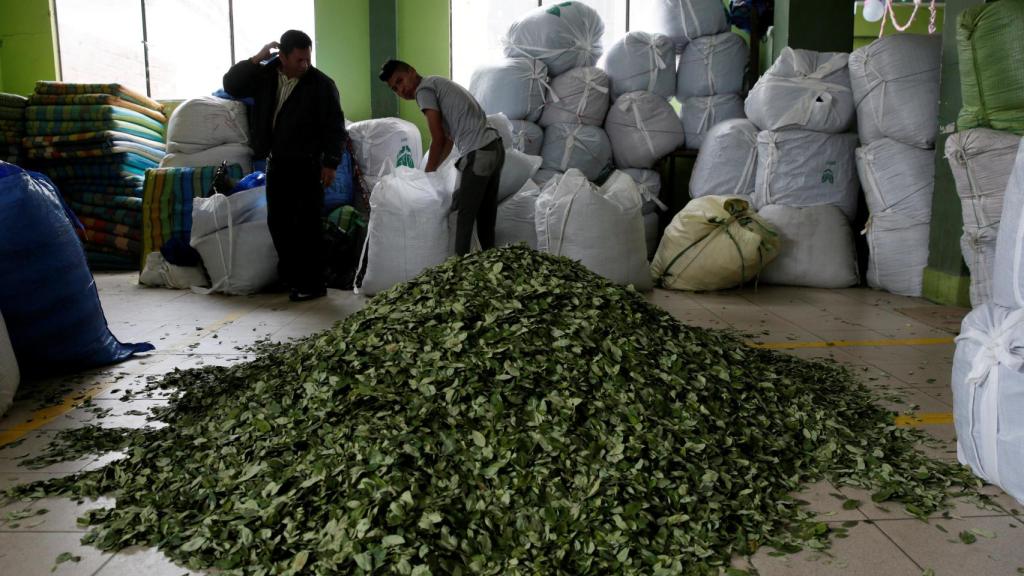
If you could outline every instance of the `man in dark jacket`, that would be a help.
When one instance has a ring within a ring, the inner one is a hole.
[[[236,64],[223,76],[224,90],[236,98],[253,97],[255,102],[250,120],[251,142],[256,158],[267,158],[268,225],[279,257],[279,277],[290,289],[290,299],[294,301],[310,300],[326,294],[324,273],[325,263],[321,218],[324,200],[324,189],[333,182],[347,136],[337,87],[329,77],[311,65],[311,38],[301,31],[289,30],[283,34],[280,41],[267,44],[257,55]],[[274,49],[278,49],[277,56],[266,64]]]

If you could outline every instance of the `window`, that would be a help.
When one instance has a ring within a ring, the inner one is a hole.
[[[282,32],[291,28],[303,30],[315,40],[315,25],[313,0],[294,1],[283,11],[279,1],[255,0],[55,0],[62,79],[67,82],[98,83],[118,82],[157,99],[182,99],[209,94],[221,87],[222,76],[232,63],[255,54],[268,42],[279,38]]]

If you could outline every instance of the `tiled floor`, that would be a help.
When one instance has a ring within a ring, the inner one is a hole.
[[[96,406],[110,411],[103,419],[82,409],[35,412],[39,402],[19,402],[0,422],[0,444],[25,439],[14,448],[0,449],[0,488],[101,466],[116,455],[87,458],[32,471],[18,466],[17,457],[43,449],[56,430],[94,421],[106,426],[138,426],[146,422],[143,413],[163,401],[158,396],[121,402],[124,391],[143,387],[148,379],[174,369],[247,360],[244,348],[259,338],[283,340],[323,329],[363,306],[363,298],[336,291],[316,302],[291,304],[283,294],[233,298],[138,287],[130,274],[99,275],[96,279],[112,331],[124,341],[152,341],[158,351],[116,366],[60,381],[74,391],[90,390]],[[649,299],[687,324],[738,331],[757,343],[775,347],[804,358],[830,358],[853,366],[873,388],[903,393],[906,405],[892,405],[902,412],[909,410],[947,420],[952,408],[949,386],[953,349],[949,318],[956,310],[937,310],[925,301],[861,289],[823,290],[763,287],[755,290],[699,295],[655,291]],[[928,524],[912,518],[898,506],[876,506],[863,491],[822,482],[799,494],[825,522],[849,527],[849,537],[835,540],[830,551],[775,558],[762,550],[751,561],[761,575],[921,575],[930,569],[937,575],[1010,575],[1024,572],[1024,522],[1002,511],[983,510],[960,501],[947,517],[937,516]],[[144,574],[150,576],[191,573],[170,563],[158,551],[138,548],[109,555],[78,543],[83,530],[74,520],[87,509],[109,505],[109,501],[82,502],[52,499],[0,509],[0,573],[22,576],[61,574],[112,576]],[[927,450],[937,457],[955,459],[952,423],[923,426],[947,445]],[[1024,508],[994,487],[991,492],[1007,511]],[[973,530],[980,535],[972,546],[961,543],[956,534]],[[844,510],[842,504],[848,497],[864,502],[857,510]],[[54,564],[60,553],[71,552],[78,560]],[[838,342],[835,346],[822,347],[821,341]],[[30,515],[43,508],[47,514]]]

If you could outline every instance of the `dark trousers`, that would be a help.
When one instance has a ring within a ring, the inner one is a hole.
[[[321,168],[320,163],[310,157],[285,157],[273,156],[267,162],[268,225],[279,259],[278,269],[280,280],[290,288],[304,292],[318,290],[325,285],[325,249],[323,243],[322,213],[324,204],[324,188],[320,182]]]
[[[498,192],[501,172],[505,157],[504,146],[500,138],[493,142],[467,154],[459,160],[458,166],[462,174],[461,184],[454,197],[454,208],[458,211],[455,248],[456,254],[461,256],[469,253],[474,225],[475,224],[482,249],[486,250],[494,247]]]

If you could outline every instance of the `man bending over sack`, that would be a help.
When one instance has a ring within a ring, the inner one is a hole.
[[[416,101],[427,119],[431,136],[426,172],[433,172],[446,160],[454,145],[461,155],[456,166],[462,173],[461,184],[454,197],[454,205],[458,212],[455,249],[458,256],[469,253],[473,229],[475,222],[481,247],[486,250],[494,247],[499,180],[505,157],[504,145],[497,131],[488,126],[486,116],[480,105],[466,89],[448,79],[437,76],[421,77],[414,68],[402,61],[390,60],[382,66],[379,77],[401,98]]]
[[[257,55],[236,64],[224,75],[224,90],[236,98],[254,97],[255,103],[251,119],[252,145],[256,158],[267,158],[267,191],[268,225],[279,260],[279,277],[290,289],[291,301],[311,300],[326,295],[325,273],[326,251],[323,243],[321,217],[324,205],[324,190],[333,182],[347,136],[337,86],[328,76],[311,65],[311,38],[301,31],[290,30],[282,34],[281,41],[268,43]],[[279,49],[277,58],[263,64],[275,48]]]

